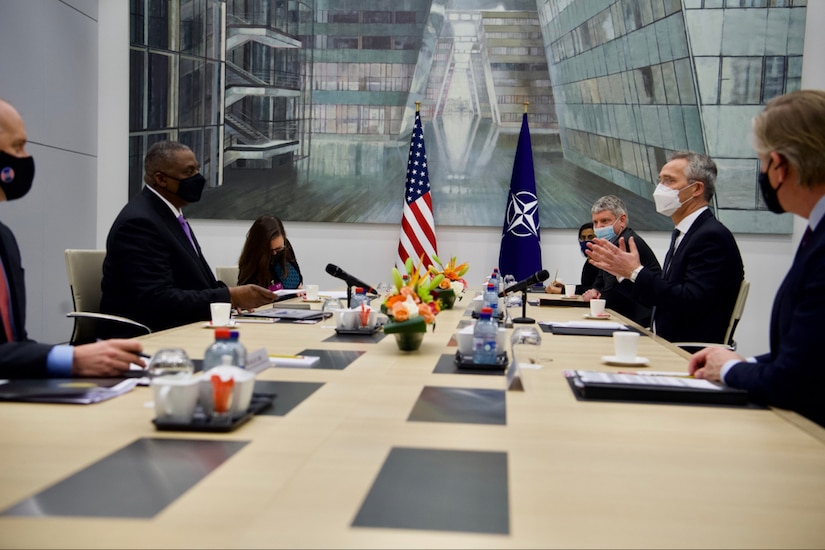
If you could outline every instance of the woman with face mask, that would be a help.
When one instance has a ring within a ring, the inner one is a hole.
[[[245,243],[239,259],[239,279],[238,283],[242,285],[252,283],[274,290],[302,288],[302,276],[293,250],[287,238],[283,224],[280,219],[274,216],[264,215],[256,219],[247,234]]]
[[[576,293],[580,294],[586,290],[591,288],[599,271],[600,270],[586,261],[582,268],[581,279],[581,283],[576,286]],[[582,255],[586,257],[585,251],[587,243],[592,241],[595,237],[592,221],[582,225],[578,232],[578,241]],[[545,289],[546,292],[552,294],[564,294],[564,284],[557,280],[550,283]]]

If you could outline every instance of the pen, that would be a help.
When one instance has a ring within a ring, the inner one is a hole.
[[[137,355],[143,358],[151,359],[152,356],[148,354],[142,352],[138,352]]]
[[[277,322],[277,319],[272,319],[262,318],[258,319],[254,318],[235,318],[234,321],[238,323],[260,323],[269,324]]]
[[[269,354],[270,359],[271,358],[279,358],[298,359],[302,359],[306,357],[302,355],[289,355],[273,354]]]

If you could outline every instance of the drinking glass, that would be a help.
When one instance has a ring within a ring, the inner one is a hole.
[[[155,353],[148,366],[148,372],[151,378],[172,375],[178,375],[191,376],[194,372],[194,364],[183,349],[177,348],[172,348],[168,349],[162,349]]]
[[[345,309],[343,302],[339,299],[334,297],[330,297],[325,299],[322,305],[322,311],[324,319],[324,324],[319,325],[324,328],[336,328],[341,311]]]

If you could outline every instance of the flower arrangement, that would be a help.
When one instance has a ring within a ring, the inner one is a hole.
[[[408,259],[405,265],[407,276],[406,280],[397,268],[393,268],[392,272],[394,287],[384,300],[381,307],[383,313],[387,314],[390,320],[384,327],[384,333],[396,334],[400,349],[406,349],[402,345],[402,340],[398,335],[411,334],[423,335],[426,331],[427,325],[434,325],[436,315],[441,309],[438,301],[433,297],[432,292],[445,278],[439,274],[431,279],[426,269],[422,270],[423,256],[419,261],[417,266],[413,265],[412,259]],[[409,342],[405,345],[410,349],[417,349],[421,342],[421,336],[414,338],[408,338]],[[415,347],[410,347],[416,343]]]
[[[441,303],[443,309],[451,309],[456,299],[460,300],[467,285],[466,281],[462,277],[469,270],[469,266],[466,262],[456,266],[456,258],[454,255],[448,263],[444,264],[437,256],[433,255],[433,259],[438,266],[432,265],[429,268],[429,273],[434,276],[443,275],[443,278],[433,293]]]

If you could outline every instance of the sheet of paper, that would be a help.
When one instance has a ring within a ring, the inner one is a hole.
[[[269,359],[272,364],[277,367],[299,367],[308,368],[320,362],[320,357],[316,356],[305,356],[301,355],[291,356],[286,356],[270,355]]]

